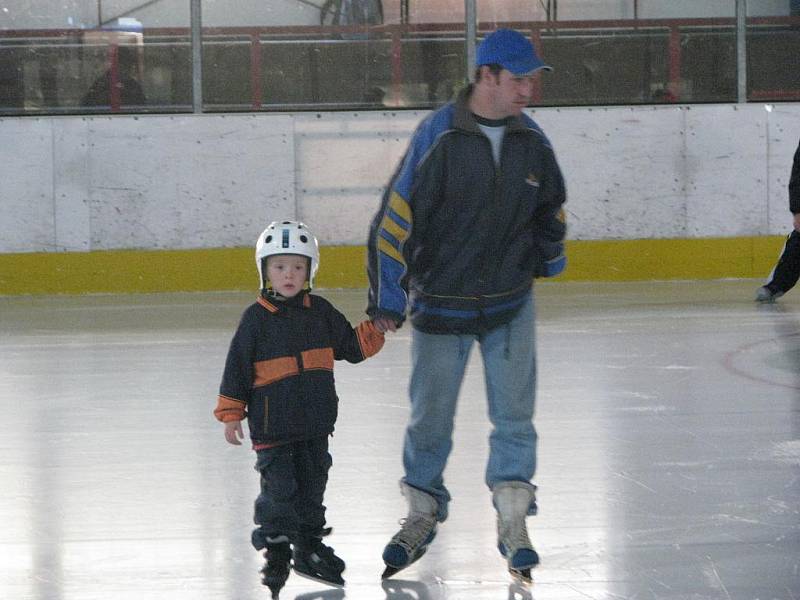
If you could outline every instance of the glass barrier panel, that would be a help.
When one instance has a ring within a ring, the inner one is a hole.
[[[447,102],[472,74],[466,64],[465,0],[285,0],[258,3],[227,0],[202,0],[203,111],[218,111],[429,108]],[[737,101],[736,0],[691,1],[687,0],[480,0],[476,2],[478,39],[498,27],[513,27],[526,33],[555,72],[541,74],[533,105],[594,105],[687,102],[733,102]],[[0,115],[169,112],[192,110],[192,57],[189,0],[138,2],[131,0],[22,0],[0,3]],[[800,0],[748,0],[747,39],[748,100],[753,101],[800,101],[800,69],[794,67],[800,52]]]
[[[800,0],[792,0],[788,3],[748,2],[747,33],[747,93],[748,101],[763,102],[800,101]]]
[[[168,7],[159,9],[150,3],[111,2],[102,0],[77,0],[67,3],[44,0],[8,3],[0,8],[0,114],[11,115],[37,114],[166,112],[191,109],[191,65],[188,41],[189,3],[170,3]]]

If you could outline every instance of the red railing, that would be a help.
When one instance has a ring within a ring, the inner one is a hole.
[[[260,110],[262,103],[262,79],[261,46],[263,40],[289,40],[306,39],[310,41],[343,38],[388,39],[390,44],[392,92],[396,97],[403,82],[403,43],[410,36],[421,34],[448,34],[456,39],[464,34],[462,24],[443,23],[439,24],[390,24],[375,26],[289,26],[267,27],[208,27],[203,29],[203,34],[209,36],[233,36],[248,37],[250,46],[251,107]],[[555,33],[595,31],[602,35],[612,32],[616,35],[640,31],[665,31],[668,36],[668,91],[673,102],[681,101],[681,34],[694,29],[716,29],[735,30],[737,20],[733,18],[601,20],[482,23],[477,27],[480,34],[501,26],[527,31],[533,44],[541,52],[544,38]],[[80,39],[85,32],[94,30],[49,29],[45,30],[0,30],[0,41],[4,38],[33,40],[60,38]],[[800,17],[751,17],[746,20],[748,29],[756,27],[800,27]],[[769,99],[800,100],[800,90],[756,90],[749,95],[754,99]],[[176,36],[190,38],[189,28],[147,28],[142,31],[145,39],[149,36]],[[108,63],[114,78],[117,67],[118,45],[111,42],[108,46]],[[118,94],[111,99],[111,111],[118,111],[120,99]],[[541,101],[541,87],[535,90],[534,102]],[[795,68],[789,60],[786,66]]]

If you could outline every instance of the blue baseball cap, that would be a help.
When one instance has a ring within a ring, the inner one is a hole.
[[[538,57],[534,48],[530,41],[518,31],[510,29],[498,29],[483,39],[477,49],[476,58],[476,67],[492,64],[498,64],[515,75],[525,75],[541,69],[552,70],[550,66],[546,64]]]

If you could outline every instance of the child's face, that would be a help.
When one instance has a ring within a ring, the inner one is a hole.
[[[298,255],[277,255],[268,257],[267,262],[267,274],[274,291],[287,298],[291,298],[298,294],[304,287],[308,274],[308,258]]]

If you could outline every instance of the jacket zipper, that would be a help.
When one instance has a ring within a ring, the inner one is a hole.
[[[494,173],[493,184],[493,194],[492,203],[489,209],[493,217],[498,210],[501,201],[502,175],[501,167],[502,165],[502,145],[505,140],[505,136],[508,132],[505,132],[503,142],[501,141],[500,164],[495,163],[490,140],[483,135],[484,138],[489,147],[489,154]],[[483,285],[491,279],[491,263],[495,255],[494,245],[492,245],[492,252],[487,252],[484,250],[478,275],[478,282]],[[491,221],[496,222],[494,218]]]

